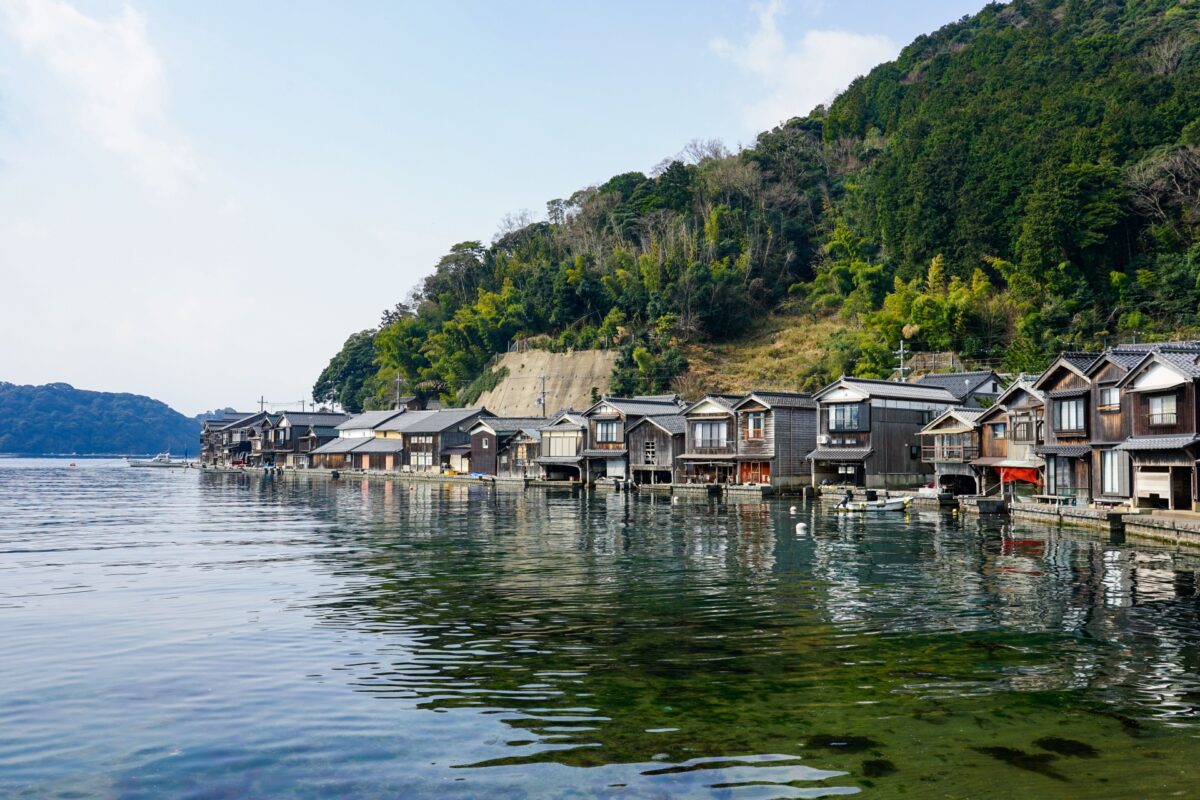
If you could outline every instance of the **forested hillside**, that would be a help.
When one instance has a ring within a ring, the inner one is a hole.
[[[162,402],[140,395],[79,390],[63,382],[36,386],[0,382],[0,454],[99,454],[112,455],[157,453],[168,449],[177,455],[197,453],[200,423],[179,413]]]
[[[548,203],[545,221],[514,221],[489,247],[475,241],[455,244],[411,298],[385,314],[379,329],[354,335],[318,381],[314,395],[355,409],[402,386],[463,403],[478,395],[488,360],[517,336],[551,348],[618,346],[613,392],[660,392],[674,384],[692,387],[681,347],[736,338],[769,313],[787,316],[797,326],[837,323],[823,356],[790,376],[796,386],[815,386],[841,373],[885,375],[901,337],[916,349],[958,350],[964,357],[1016,370],[1039,368],[1056,349],[1096,347],[1105,337],[1174,335],[1200,330],[1200,3],[1195,0],[1044,0],[994,5],[909,44],[897,59],[858,79],[828,106],[760,135],[753,147],[729,154],[718,143],[694,144],[647,175],[632,171]]]

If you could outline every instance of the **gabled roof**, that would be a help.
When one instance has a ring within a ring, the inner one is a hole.
[[[336,425],[348,419],[349,415],[339,412],[308,412],[284,411],[279,414],[279,420],[287,419],[290,425],[298,427],[304,427],[315,424],[320,425]]]
[[[482,417],[473,424],[471,430],[472,432],[482,427],[486,427],[498,436],[512,435],[524,430],[535,430],[547,422],[547,419],[540,417]]]
[[[1057,357],[1036,380],[1034,387],[1040,389],[1058,369],[1065,369],[1086,380],[1088,379],[1087,370],[1098,358],[1099,354],[1092,353],[1064,352]]]
[[[459,426],[482,414],[489,414],[485,408],[453,408],[434,411],[409,411],[377,427],[378,431],[397,431],[413,434],[436,434]]]
[[[378,426],[405,413],[411,413],[403,410],[380,410],[376,411],[367,411],[351,417],[336,426],[340,430],[374,430]]]
[[[678,394],[670,393],[672,394],[648,395],[637,395],[631,398],[635,400],[671,402],[677,404],[682,404]]]
[[[1033,382],[1036,378],[1031,379],[1022,377],[1005,389],[987,409],[983,409],[976,421],[981,423],[998,413],[1007,413],[1008,409],[1007,404],[1017,392],[1025,392],[1039,402],[1045,401],[1042,393],[1033,388]]]
[[[611,406],[623,416],[640,416],[674,414],[681,410],[681,406],[677,401],[669,400],[633,398],[604,397],[601,401],[593,405],[582,414],[588,417],[597,409],[605,405]]]
[[[746,395],[722,394],[717,394],[707,394],[698,400],[684,408],[681,413],[686,414],[692,413],[697,407],[706,402],[710,402],[719,406],[731,413],[736,404],[746,397]]]
[[[651,424],[657,426],[665,432],[672,435],[683,434],[686,432],[687,419],[682,415],[678,414],[664,415],[648,416],[644,417],[632,425],[627,429],[627,433],[644,424]]]
[[[999,377],[992,369],[983,371],[928,374],[916,381],[917,385],[940,387],[946,389],[960,399],[964,399],[974,394],[979,387],[988,382],[993,380],[999,383]],[[990,390],[982,393],[993,394]]]
[[[843,376],[814,394],[813,399],[819,401],[828,393],[838,387],[843,387],[858,391],[869,397],[915,400],[953,404],[957,403],[958,398],[944,388],[881,380]]]
[[[921,429],[920,434],[960,432],[974,428],[978,419],[984,414],[985,409],[954,407],[946,410],[933,419]],[[960,424],[953,430],[943,429],[938,431],[938,426],[948,420],[955,420]]]
[[[1145,354],[1118,382],[1118,386],[1126,386],[1131,382],[1149,366],[1153,364],[1160,364],[1175,372],[1185,379],[1192,380],[1200,378],[1200,350],[1190,350],[1173,349],[1161,351],[1157,350]]]
[[[808,393],[764,392],[753,392],[743,398],[735,405],[735,409],[739,408],[749,401],[754,400],[770,408],[816,408],[817,404],[812,395]]]
[[[587,424],[582,415],[578,412],[571,410],[565,410],[558,413],[558,414],[543,425],[539,426],[538,430],[545,430],[549,428],[554,427],[585,429]]]
[[[333,426],[317,425],[307,425],[306,435],[311,435],[319,437],[334,437],[338,435],[337,428]]]

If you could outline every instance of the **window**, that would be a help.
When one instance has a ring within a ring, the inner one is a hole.
[[[1014,422],[1014,430],[1013,439],[1018,442],[1030,442],[1034,441],[1033,435],[1034,427],[1032,420],[1028,417],[1019,417]]]
[[[481,439],[481,443],[482,449],[490,449],[490,442],[488,436],[482,436]]]
[[[765,434],[765,414],[762,412],[752,412],[747,414],[747,439],[763,439]]]
[[[1007,437],[1007,423],[997,423],[992,426],[994,438],[997,440],[1005,440]]]
[[[1083,412],[1084,404],[1082,398],[1054,401],[1054,430],[1059,431],[1083,431],[1085,426]]]
[[[656,463],[656,443],[652,440],[647,440],[644,444],[644,463],[648,464],[652,464]]]
[[[829,431],[860,431],[861,413],[861,406],[857,404],[835,404],[830,406],[829,415]]]
[[[712,421],[710,422],[698,422],[693,424],[693,440],[694,446],[704,448],[727,447],[727,423],[723,421]]]
[[[1175,394],[1164,395],[1152,396],[1148,398],[1149,416],[1148,422],[1152,426],[1167,426],[1177,424],[1177,403]]]
[[[554,457],[573,457],[577,455],[577,447],[578,435],[574,432],[548,432],[544,437],[545,456]]]
[[[615,420],[610,421],[597,421],[596,428],[597,442],[602,443],[616,443],[622,441],[619,430],[619,422]]]
[[[1119,412],[1121,407],[1120,398],[1120,393],[1118,387],[1104,387],[1100,389],[1098,411],[1106,413]]]
[[[1123,451],[1107,450],[1101,452],[1101,490],[1103,494],[1117,496],[1129,496],[1129,454]]]

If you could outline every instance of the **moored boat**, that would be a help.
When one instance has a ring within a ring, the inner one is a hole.
[[[909,497],[870,501],[852,502],[837,505],[836,510],[840,512],[879,512],[902,511],[907,510],[911,501]]]
[[[157,455],[151,459],[138,459],[128,458],[127,462],[130,467],[159,468],[187,468],[191,466],[191,462],[184,460],[173,460],[169,452],[165,452]]]

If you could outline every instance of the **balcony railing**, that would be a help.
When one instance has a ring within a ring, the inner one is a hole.
[[[927,445],[922,447],[922,461],[929,462],[935,462],[964,463],[979,456],[979,447],[972,445]]]
[[[728,442],[723,444],[710,440],[699,440],[688,448],[689,452],[696,454],[714,455],[735,454],[736,448],[732,442]]]
[[[1147,421],[1150,426],[1172,426],[1177,424],[1178,418],[1177,412],[1159,412],[1157,413],[1149,413],[1147,416]]]

